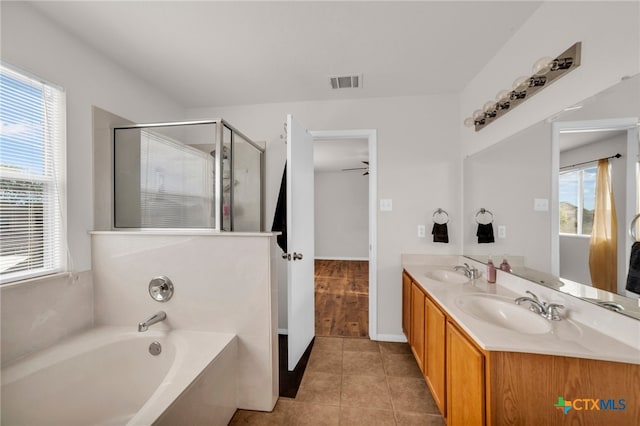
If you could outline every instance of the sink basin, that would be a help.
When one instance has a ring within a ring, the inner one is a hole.
[[[514,331],[527,334],[544,334],[552,331],[552,325],[550,321],[532,312],[525,306],[516,305],[512,299],[494,295],[474,294],[460,297],[456,300],[456,304],[461,310],[479,320]]]
[[[469,278],[464,275],[450,270],[439,269],[435,270],[427,271],[425,274],[426,277],[434,280],[446,283],[457,284],[461,284],[469,282]]]

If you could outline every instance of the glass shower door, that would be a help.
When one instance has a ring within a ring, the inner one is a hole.
[[[262,230],[262,154],[244,138],[238,134],[234,134],[233,141],[233,198],[232,202],[233,222],[233,230],[241,232],[256,232]]]

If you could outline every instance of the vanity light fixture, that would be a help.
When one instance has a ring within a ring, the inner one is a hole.
[[[554,59],[550,57],[544,57],[536,61],[532,68],[533,75],[519,77],[513,83],[511,90],[502,90],[496,95],[495,100],[486,102],[481,109],[474,111],[471,116],[464,119],[464,125],[468,127],[474,127],[475,131],[479,131],[487,125],[508,112],[552,83],[556,80],[579,66],[581,62],[581,42],[577,42]]]

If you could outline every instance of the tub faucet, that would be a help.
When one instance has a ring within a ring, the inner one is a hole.
[[[148,330],[149,326],[150,326],[161,321],[165,320],[167,316],[165,312],[163,311],[159,311],[144,321],[138,324],[138,332],[143,332]]]

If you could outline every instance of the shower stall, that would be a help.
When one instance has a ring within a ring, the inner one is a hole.
[[[137,229],[161,228],[182,229],[209,229],[218,231],[257,232],[264,230],[263,196],[264,192],[264,148],[221,119],[199,121],[131,125],[114,128],[113,150],[114,156],[114,184],[113,189],[114,229],[132,228]]]

